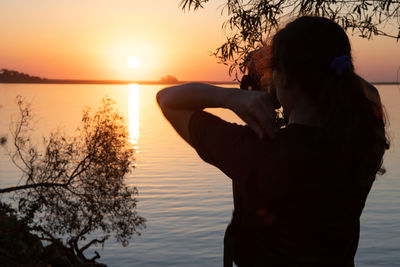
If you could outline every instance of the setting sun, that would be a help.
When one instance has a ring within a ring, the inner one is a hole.
[[[129,68],[134,69],[136,69],[140,67],[141,65],[141,61],[138,57],[134,56],[131,56],[128,60],[128,64]]]

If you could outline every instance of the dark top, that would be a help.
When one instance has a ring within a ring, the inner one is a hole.
[[[239,266],[354,266],[354,260],[359,238],[359,218],[372,183],[364,184],[357,182],[351,158],[342,152],[341,145],[325,138],[322,129],[304,125],[292,124],[279,131],[275,139],[265,138],[261,141],[249,127],[229,123],[202,110],[192,115],[189,125],[190,139],[199,156],[205,161],[217,167],[232,179],[234,204],[234,215],[226,233],[225,252],[232,253],[235,261]]]

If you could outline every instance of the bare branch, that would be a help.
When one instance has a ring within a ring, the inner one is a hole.
[[[0,194],[6,193],[13,192],[17,191],[30,189],[43,187],[47,188],[54,187],[64,187],[68,186],[66,184],[48,183],[39,183],[37,184],[31,184],[19,186],[4,188],[0,189]]]
[[[100,244],[104,243],[107,239],[107,237],[103,237],[102,239],[94,239],[92,240],[87,244],[83,246],[78,250],[82,253],[83,253],[83,251],[87,249],[91,246],[96,244]]]

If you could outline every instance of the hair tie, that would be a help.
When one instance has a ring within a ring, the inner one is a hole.
[[[347,70],[353,70],[353,65],[350,57],[348,56],[340,56],[333,59],[330,65],[330,68],[333,70],[340,76]]]

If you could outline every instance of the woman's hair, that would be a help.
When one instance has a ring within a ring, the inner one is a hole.
[[[384,150],[389,148],[389,142],[386,136],[385,129],[386,117],[376,89],[356,75],[351,60],[351,48],[349,40],[343,29],[336,23],[326,18],[306,16],[298,18],[276,33],[272,40],[271,55],[271,68],[282,73],[286,83],[287,88],[298,90],[305,94],[316,108],[318,119],[317,123],[324,128],[329,137],[341,143],[343,151],[356,166],[362,166],[366,168],[374,168],[365,173],[385,172],[381,167]],[[366,176],[360,173],[361,177]],[[376,177],[367,177],[372,179]]]

